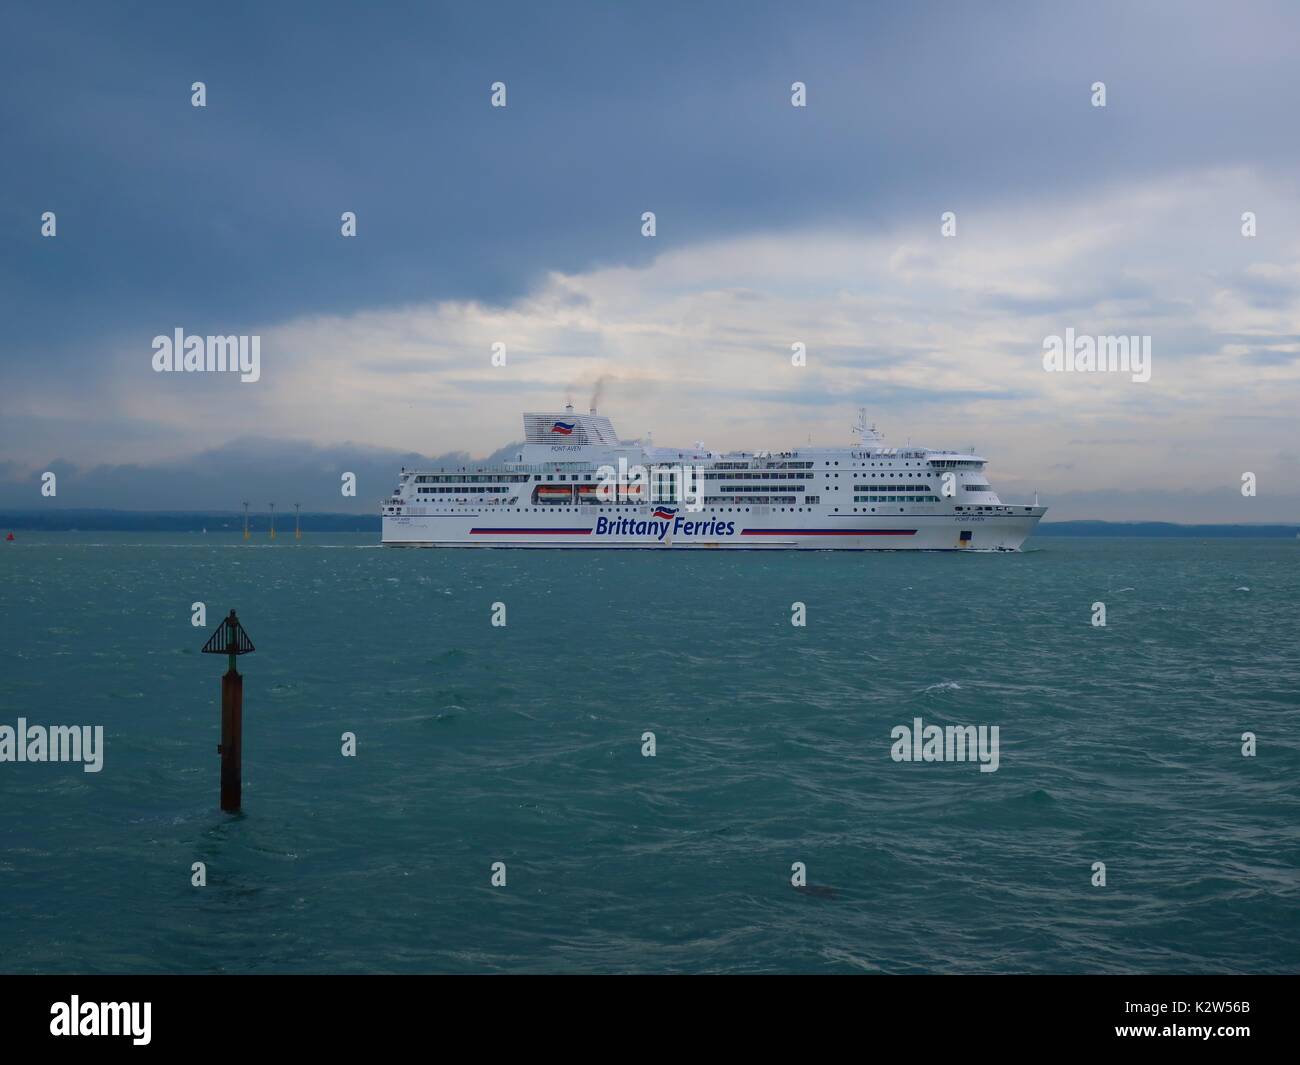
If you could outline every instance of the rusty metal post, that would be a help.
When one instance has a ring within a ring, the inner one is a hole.
[[[239,812],[241,805],[242,732],[242,676],[231,665],[231,669],[222,677],[222,717],[221,744],[218,749],[221,755],[220,784],[220,803],[222,811]]]
[[[203,653],[226,654],[228,658],[228,668],[222,679],[222,700],[221,741],[217,749],[221,757],[220,782],[220,806],[223,811],[239,812],[241,807],[242,743],[242,702],[243,678],[236,668],[237,655],[253,652],[254,648],[232,608],[229,616],[225,619],[203,647]]]

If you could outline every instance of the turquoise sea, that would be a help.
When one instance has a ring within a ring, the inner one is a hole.
[[[369,533],[251,541],[225,533],[24,533],[0,550],[0,724],[103,724],[106,744],[102,773],[67,764],[0,763],[0,968],[6,972],[1296,972],[1300,956],[1300,540],[1031,539],[1021,555],[382,550]],[[258,648],[239,662],[245,678],[244,813],[218,811],[219,680],[226,661],[198,649],[232,606]],[[892,761],[892,728],[923,723],[1000,726],[1000,767]],[[790,886],[794,862],[805,863],[810,892]],[[343,732],[357,734],[357,757],[340,756]],[[190,625],[193,602],[206,603],[207,628]],[[206,862],[207,886],[190,886],[193,862]],[[806,604],[807,627],[791,626],[792,603]],[[1257,735],[1257,755],[1242,757],[1242,733]],[[491,886],[492,863],[505,862],[506,886]],[[1105,602],[1107,626],[1093,627],[1093,603]],[[1106,886],[1093,887],[1093,862],[1105,862]],[[644,732],[655,733],[656,756],[641,755]],[[506,626],[492,626],[493,603],[505,603]]]

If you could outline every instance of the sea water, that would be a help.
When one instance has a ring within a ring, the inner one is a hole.
[[[1300,542],[1277,540],[1030,539],[1023,554],[391,550],[365,534],[243,539],[223,533],[27,533],[0,547],[0,725],[103,726],[101,771],[61,762],[0,762],[0,970],[8,972],[1081,972],[1287,972],[1300,967]],[[227,660],[198,650],[233,606],[257,648],[244,658],[243,814],[218,811],[220,678]],[[971,761],[895,759],[891,731],[923,725],[998,728],[997,771]]]

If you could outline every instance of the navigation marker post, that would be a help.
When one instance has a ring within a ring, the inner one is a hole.
[[[201,653],[226,654],[229,662],[228,669],[222,678],[222,713],[221,742],[217,747],[221,757],[220,788],[220,803],[222,811],[239,812],[241,808],[242,730],[242,675],[236,671],[236,657],[256,650],[233,609],[201,648]]]

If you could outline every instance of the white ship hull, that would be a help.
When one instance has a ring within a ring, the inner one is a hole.
[[[428,547],[549,548],[594,549],[649,548],[681,550],[1019,550],[1041,517],[1044,507],[1017,507],[1020,513],[1004,515],[901,515],[894,517],[850,515],[729,515],[721,535],[715,529],[697,534],[696,526],[708,526],[704,516],[680,515],[669,522],[652,520],[649,513],[622,516],[627,531],[604,526],[598,534],[596,515],[530,513],[525,524],[513,514],[494,513],[490,507],[476,514],[383,517],[383,544],[393,546]],[[816,519],[796,525],[794,517]]]
[[[400,484],[381,506],[383,544],[390,546],[578,549],[1018,551],[1047,509],[1037,504],[1004,504],[985,479],[985,460],[969,452],[885,448],[879,434],[859,422],[857,446],[778,452],[713,452],[702,448],[658,448],[636,441],[619,441],[608,418],[566,412],[525,415],[525,442],[510,462],[401,472]]]

